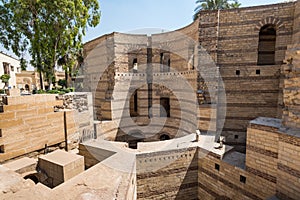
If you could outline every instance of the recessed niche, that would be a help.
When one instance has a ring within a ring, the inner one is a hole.
[[[246,183],[246,177],[242,175],[240,175],[240,182],[245,183]]]
[[[220,169],[220,165],[219,164],[215,164],[215,168],[218,172]]]
[[[4,153],[5,152],[4,147],[4,145],[1,145],[0,148],[0,153]]]
[[[260,75],[260,70],[256,70],[256,74],[259,75]]]
[[[240,70],[236,70],[236,75],[240,75]]]

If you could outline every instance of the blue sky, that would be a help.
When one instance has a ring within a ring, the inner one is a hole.
[[[138,29],[147,28],[158,28],[168,30],[175,30],[191,23],[192,22],[192,18],[196,4],[195,3],[196,0],[99,0],[102,14],[100,24],[95,28],[89,28],[85,37],[84,38],[84,42],[88,41],[107,33],[116,32],[126,32]],[[284,2],[284,0],[239,0],[243,7],[278,3],[280,2]]]

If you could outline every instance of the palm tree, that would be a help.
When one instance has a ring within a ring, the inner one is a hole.
[[[236,0],[234,2],[229,4],[229,8],[239,8],[241,5],[241,3],[240,3]]]
[[[197,5],[194,11],[195,13],[193,17],[195,21],[198,17],[198,13],[202,10],[219,10],[223,9],[238,8],[241,4],[237,1],[239,0],[197,0],[196,3]]]

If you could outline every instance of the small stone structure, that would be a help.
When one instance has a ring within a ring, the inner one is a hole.
[[[48,186],[52,188],[57,186],[62,183],[83,172],[84,170],[84,157],[70,153],[61,150],[57,150],[49,154],[42,156],[39,157],[38,163],[38,167],[41,172],[45,174],[48,178],[45,183]]]

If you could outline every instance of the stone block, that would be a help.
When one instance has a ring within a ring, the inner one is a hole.
[[[83,172],[84,170],[84,158],[85,157],[70,153],[61,150],[57,150],[49,154],[39,157],[38,164],[38,165],[48,176],[49,177],[53,179],[53,185],[51,185],[51,187],[55,187],[60,184]]]

